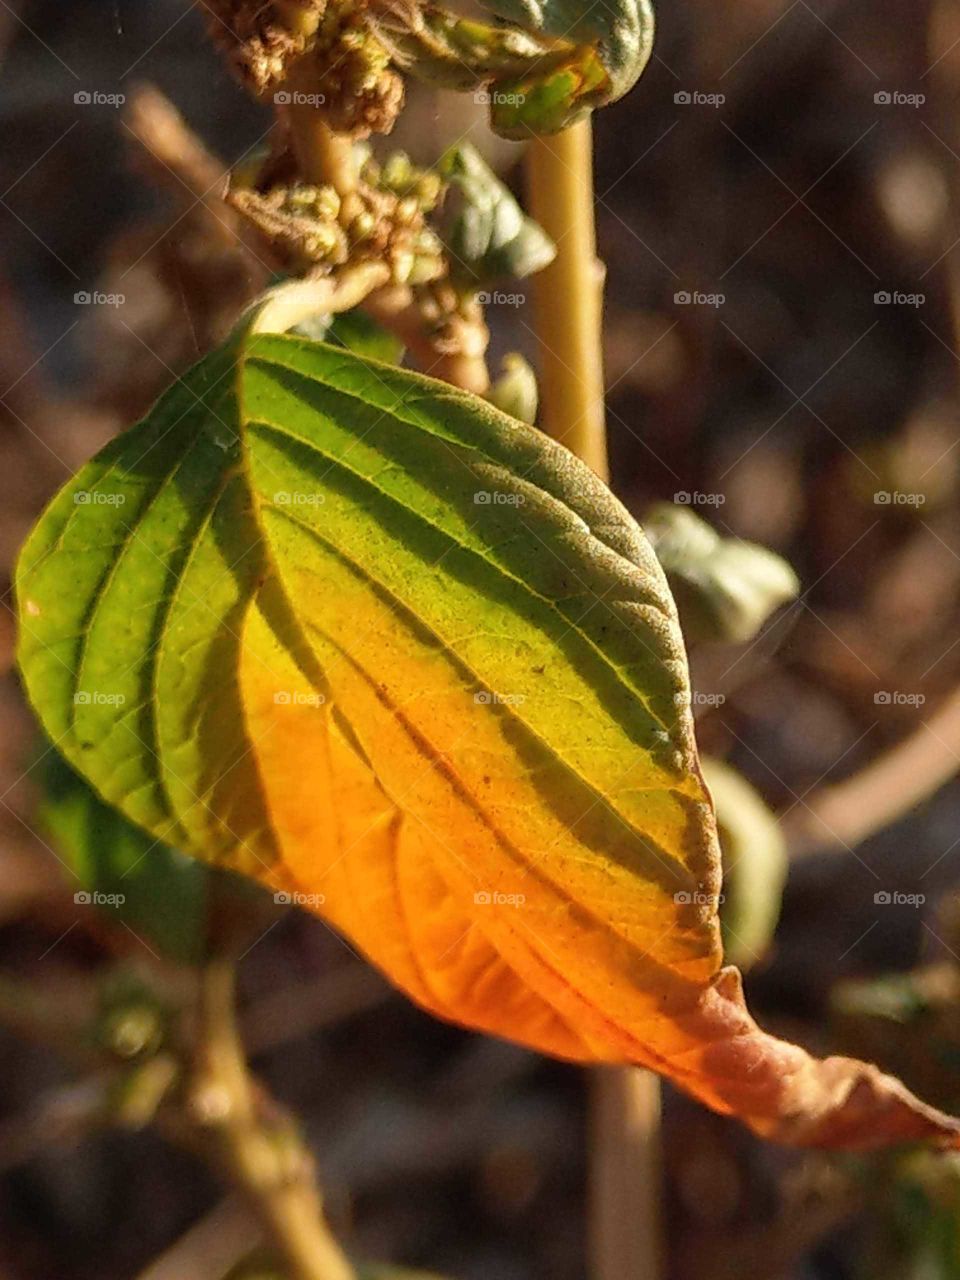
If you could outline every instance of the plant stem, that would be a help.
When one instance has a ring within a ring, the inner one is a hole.
[[[661,1220],[659,1186],[661,1171],[660,1126],[660,1080],[655,1074],[636,1068],[603,1067],[594,1071],[592,1107],[592,1183],[590,1189],[590,1259],[592,1280],[655,1280],[661,1273]]]
[[[401,339],[425,372],[478,395],[485,395],[490,383],[485,356],[489,336],[478,304],[464,304],[451,309],[435,322],[429,321],[417,295],[408,285],[382,285],[356,301],[378,322]],[[352,140],[329,129],[312,106],[295,101],[285,108],[301,176],[308,182],[332,184],[341,199],[340,222],[346,225],[362,208]],[[316,87],[305,72],[296,68],[286,83],[291,90],[309,94]]]
[[[214,957],[202,971],[199,1006],[198,1050],[191,1099],[193,1113],[213,1140],[220,1159],[230,1177],[246,1197],[282,1255],[293,1280],[356,1280],[354,1271],[326,1226],[314,1175],[313,1164],[292,1123],[272,1103],[269,1111],[249,1073],[236,1026],[234,964],[229,958]]]
[[[326,183],[332,186],[345,203],[355,194],[358,180],[352,141],[347,136],[333,132],[319,116],[316,109],[308,104],[294,103],[286,108],[300,173],[309,181]],[[294,87],[299,81],[295,74],[288,82]],[[341,217],[345,216],[341,205]]]
[[[550,267],[533,277],[535,325],[540,348],[540,392],[543,428],[591,466],[605,481],[608,477],[602,354],[602,315],[603,267],[597,260],[593,200],[592,139],[590,120],[586,120],[555,136],[533,137],[527,149],[528,201],[530,212],[557,244],[557,257]]]
[[[540,389],[543,428],[608,480],[602,349],[602,298],[604,271],[596,253],[591,124],[588,119],[554,137],[533,137],[527,149],[529,211],[557,244],[557,257],[549,268],[533,277],[536,331],[540,347]],[[634,1068],[602,1068],[593,1074],[591,1135],[590,1242],[592,1280],[657,1280],[661,1272],[660,1207],[660,1089],[658,1077]]]

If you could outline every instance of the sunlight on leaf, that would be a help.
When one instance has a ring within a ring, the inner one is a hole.
[[[821,1061],[760,1031],[745,1010],[738,971],[723,967],[717,913],[721,869],[713,812],[696,760],[685,651],[666,579],[639,527],[590,470],[542,434],[450,386],[300,337],[241,334],[182,378],[142,423],[110,444],[56,497],[26,545],[18,571],[21,671],[49,736],[105,798],[166,843],[246,873],[327,918],[419,1004],[439,1016],[576,1061],[632,1062],[658,1070],[718,1110],[736,1113],[761,1134],[796,1143],[858,1147],[927,1136],[956,1138],[958,1124],[915,1101],[897,1082],[847,1058]]]

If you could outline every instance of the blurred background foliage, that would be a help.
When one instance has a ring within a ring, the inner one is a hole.
[[[801,588],[752,641],[697,643],[693,655],[699,735],[720,795],[734,767],[782,821],[772,833],[763,809],[725,821],[729,890],[741,912],[763,884],[763,929],[749,932],[748,995],[764,1023],[821,1051],[848,1050],[880,1060],[930,1100],[955,1109],[960,1101],[960,934],[954,897],[960,869],[960,542],[957,320],[960,315],[960,9],[946,0],[674,0],[661,6],[657,55],[636,91],[596,119],[599,243],[608,267],[606,356],[614,489],[637,515],[678,499],[722,535],[762,544],[794,566]],[[181,0],[13,0],[0,6],[0,309],[0,567],[6,578],[17,547],[53,488],[217,339],[266,279],[218,196],[221,174],[260,141],[269,121],[230,80],[203,36],[204,7]],[[164,1046],[192,984],[183,963],[207,884],[187,866],[163,889],[177,909],[149,927],[136,895],[168,872],[44,754],[12,673],[12,615],[0,610],[0,1022],[0,1275],[15,1280],[181,1276],[214,1238],[250,1250],[249,1223],[198,1164],[144,1126],[163,1090]],[[257,1073],[302,1122],[319,1162],[329,1214],[351,1250],[470,1280],[581,1280],[584,1274],[585,1087],[581,1072],[431,1021],[394,994],[318,920],[262,902],[243,907],[242,1030]],[[937,1280],[960,1276],[960,1183],[956,1159],[921,1153],[854,1161],[772,1149],[672,1092],[664,1106],[670,1280]],[[490,136],[473,98],[415,92],[392,142],[425,163],[467,138],[508,178],[520,149]],[[536,353],[521,284],[488,311],[494,355]],[[133,914],[82,902],[94,862],[124,884]],[[102,1049],[124,1063],[125,1097],[102,1090]],[[118,308],[77,305],[75,294],[96,289],[125,295]],[[149,82],[170,98],[207,148],[192,145]],[[81,92],[126,95],[124,108],[74,101]],[[69,1060],[46,1044],[67,1038],[78,1052]],[[235,1274],[271,1274],[255,1257]],[[790,877],[779,901],[784,849]]]

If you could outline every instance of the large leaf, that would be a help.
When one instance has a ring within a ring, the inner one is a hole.
[[[129,821],[117,809],[104,803],[87,782],[52,749],[44,759],[44,793],[40,815],[55,845],[76,876],[80,889],[77,901],[102,908],[167,955],[181,962],[195,962],[201,957],[206,940],[209,870],[152,837]]]
[[[673,603],[657,560],[636,524],[598,479],[562,448],[483,402],[435,381],[297,337],[262,335],[238,338],[183,377],[143,423],[111,444],[59,493],[28,542],[18,570],[22,673],[49,735],[105,797],[157,837],[293,895],[337,926],[418,1003],[440,1016],[577,1061],[635,1062],[661,1071],[717,1109],[738,1113],[760,1133],[799,1143],[865,1146],[893,1139],[957,1133],[957,1124],[916,1102],[896,1082],[846,1058],[820,1061],[759,1031],[745,1010],[737,970],[723,969],[715,903],[721,873],[713,813],[695,758],[686,662]]]

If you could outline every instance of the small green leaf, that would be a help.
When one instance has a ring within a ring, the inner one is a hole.
[[[202,953],[205,939],[208,872],[203,865],[150,836],[125,818],[118,810],[100,800],[87,782],[52,748],[45,759],[45,790],[40,816],[59,852],[77,876],[79,904],[100,907],[108,917],[123,921],[133,931],[172,958],[182,962],[194,962]]]
[[[745,642],[752,639],[776,610],[799,594],[799,582],[791,566],[781,557],[759,545],[733,538],[724,538],[685,506],[658,504],[649,511],[643,526],[665,571],[679,609],[683,631],[688,643],[699,641]]]
[[[444,225],[441,229],[441,237],[452,255],[451,272],[454,282],[476,288],[508,278],[523,278],[544,268],[555,258],[556,247],[539,225],[525,214],[507,187],[490,168],[473,145],[463,144],[448,151],[441,161],[440,172],[449,185],[444,206]]]
[[[498,16],[535,35],[595,49],[606,76],[604,88],[594,90],[596,101],[592,99],[582,105],[599,105],[619,99],[633,86],[647,64],[652,51],[654,32],[654,14],[649,0],[601,0],[598,4],[585,0],[488,0],[488,8]]]
[[[783,891],[788,869],[786,843],[777,819],[751,785],[735,770],[718,760],[702,759],[702,769],[716,807],[724,872],[723,901],[720,916],[726,958],[746,970],[763,957],[771,944],[780,915]]]
[[[621,98],[636,82],[651,56],[655,22],[650,0],[608,0],[590,5],[580,0],[495,0],[485,6],[499,21],[497,25],[458,17],[435,5],[422,9],[412,30],[396,37],[407,70],[430,83],[463,90],[480,89],[490,106],[492,128],[505,137],[523,139],[533,134],[560,132],[589,111]]]
[[[502,361],[502,374],[494,383],[487,396],[490,402],[507,414],[521,421],[532,424],[536,421],[539,395],[536,375],[530,365],[520,353],[509,353]]]

